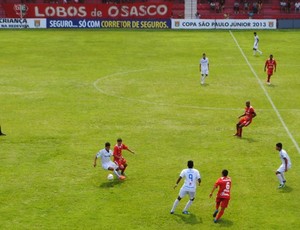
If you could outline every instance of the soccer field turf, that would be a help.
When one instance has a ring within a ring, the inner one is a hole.
[[[113,30],[0,30],[1,56],[0,94],[1,108],[0,124],[6,136],[0,136],[1,155],[0,168],[1,175],[0,184],[0,229],[213,229],[217,228],[244,229],[299,229],[300,225],[298,218],[300,186],[299,182],[300,104],[300,81],[299,76],[300,30],[258,31],[262,56],[252,54],[253,31],[153,31]],[[107,180],[108,171],[104,171],[99,165],[93,168],[93,158],[108,140],[113,146],[118,137],[122,137],[125,144],[135,151],[135,156],[125,150],[124,154],[128,162],[127,179],[122,182]],[[189,198],[182,199],[173,216],[170,211],[182,183],[174,191],[173,187],[180,173],[190,159],[194,160],[195,166],[201,173],[202,181],[193,204],[190,208],[191,215],[180,214]],[[214,199],[209,197],[212,186],[225,167],[232,179],[231,201],[219,224],[213,224]],[[284,189],[277,189],[278,183],[275,173],[281,162],[275,147],[276,142],[281,142],[291,157],[292,169],[286,173],[287,185]],[[242,139],[233,138],[238,115],[244,114],[245,100],[250,100],[257,114],[250,126],[244,129]],[[263,70],[265,61],[272,53],[277,62],[277,71],[271,79],[272,86],[265,85],[266,74]],[[200,86],[199,61],[204,51],[210,61],[210,73],[204,86]]]

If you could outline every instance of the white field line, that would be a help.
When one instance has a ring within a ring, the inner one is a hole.
[[[229,31],[236,45],[240,51],[246,62],[256,79],[264,93],[271,105],[273,109],[281,123],[283,127],[286,131],[288,135],[292,141],[298,152],[299,153],[300,153],[300,149],[298,144],[289,130],[283,119],[275,105],[267,91],[264,85],[261,81],[250,63],[247,58],[240,46],[238,42],[233,34],[231,30]]]
[[[205,110],[240,110],[242,109],[232,108],[226,108],[208,107],[204,107],[189,105],[170,104],[160,103],[145,100],[130,98],[118,95],[111,92],[112,91],[108,92],[107,91],[98,86],[100,81],[107,79],[112,77],[125,75],[130,73],[146,71],[150,71],[150,69],[139,69],[141,70],[136,70],[120,72],[108,75],[105,76],[96,80],[93,84],[96,90],[105,95],[110,96],[121,99],[126,100],[137,102],[145,104],[149,104],[161,106],[170,106],[184,108],[200,109]]]
[[[169,106],[183,108],[199,109],[204,110],[212,110],[216,111],[220,110],[233,111],[239,111],[243,112],[241,108],[234,108],[208,107],[199,106],[191,105],[173,104],[167,103],[169,104],[161,103],[157,103],[157,102],[138,99],[131,98],[122,96],[116,94],[112,91],[105,89],[101,88],[100,83],[104,80],[118,76],[123,76],[132,73],[147,71],[153,71],[153,69],[139,69],[137,70],[132,70],[110,74],[97,79],[93,84],[96,90],[101,93],[105,95],[125,100],[142,103],[145,104],[149,104],[161,106]],[[279,110],[286,111],[292,111],[296,112],[300,111],[299,109],[281,109]],[[255,110],[259,111],[273,111],[273,109],[265,109],[260,108]]]

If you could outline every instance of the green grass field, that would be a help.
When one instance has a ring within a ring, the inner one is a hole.
[[[300,195],[299,173],[300,154],[298,145],[300,141],[300,80],[299,75],[300,31],[287,30],[277,31],[258,31],[261,40],[260,45],[263,55],[254,57],[252,53],[253,31],[171,31],[95,30],[0,30],[1,51],[0,56],[0,95],[1,109],[0,124],[6,136],[0,136],[0,221],[1,229],[215,229],[221,228],[240,229],[300,229],[299,215]],[[125,144],[135,151],[136,155],[124,151],[128,162],[127,179],[123,182],[106,180],[108,172],[101,169],[99,161],[97,168],[93,168],[93,158],[107,140],[113,145],[118,137],[122,137]],[[169,212],[182,184],[175,191],[173,187],[181,171],[191,158],[203,177],[189,216],[180,213],[189,198],[184,197],[173,216]],[[230,204],[219,224],[213,224],[214,198],[209,199],[209,194],[214,183],[224,168],[228,169],[233,182]],[[287,185],[283,190],[277,189],[278,182],[274,172],[281,163],[274,144],[281,141],[291,157],[293,168],[286,173]],[[253,123],[244,130],[242,140],[233,137],[238,116],[244,113],[245,100],[250,100],[257,113]],[[264,62],[272,52],[278,63],[278,69],[273,77],[271,87],[265,84],[266,75],[263,71]],[[205,86],[201,86],[198,63],[204,51],[210,60],[210,75]]]

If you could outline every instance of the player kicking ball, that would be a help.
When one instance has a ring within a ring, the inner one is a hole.
[[[110,150],[110,146],[111,146],[109,142],[106,142],[105,144],[105,148],[99,151],[96,155],[94,159],[94,167],[96,167],[97,163],[97,159],[100,158],[101,158],[102,163],[102,167],[103,169],[113,171],[116,176],[121,180],[124,180],[126,177],[122,175],[120,175],[118,171],[119,169],[117,165],[113,162],[110,159],[111,156],[113,156],[113,152]]]

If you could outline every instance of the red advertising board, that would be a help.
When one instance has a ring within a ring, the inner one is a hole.
[[[128,4],[9,4],[4,3],[2,5],[5,11],[6,17],[11,18],[71,18],[116,19],[167,19],[171,17],[171,5],[168,3],[150,3]]]

